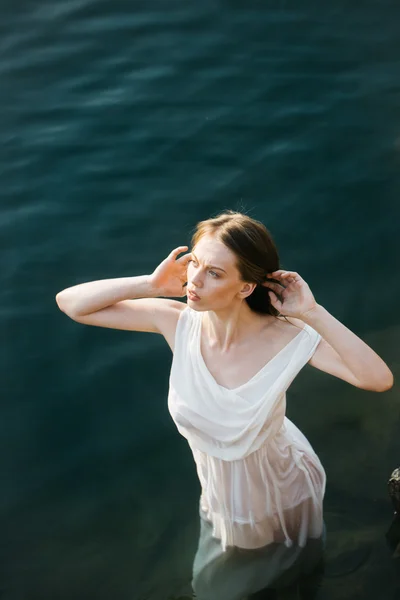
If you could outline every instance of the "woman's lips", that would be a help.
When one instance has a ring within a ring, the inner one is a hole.
[[[194,293],[189,290],[188,290],[187,294],[190,300],[196,301],[201,299]]]

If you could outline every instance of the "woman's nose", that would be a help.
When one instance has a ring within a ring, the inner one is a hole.
[[[197,287],[201,287],[202,286],[201,277],[198,275],[200,274],[194,274],[191,279],[191,283]]]

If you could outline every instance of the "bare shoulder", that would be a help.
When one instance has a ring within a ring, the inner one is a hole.
[[[187,307],[186,302],[169,299],[154,298],[154,303],[157,308],[161,307],[162,302],[162,309],[157,310],[156,315],[154,319],[159,333],[162,334],[173,352],[174,350],[175,334],[178,321],[181,314]]]
[[[304,322],[299,319],[286,318],[279,316],[272,319],[269,318],[266,323],[266,327],[263,331],[262,339],[264,344],[266,341],[274,351],[279,351],[295,338],[296,336],[301,334],[301,331],[304,327]]]
[[[299,328],[302,329],[305,327],[305,322],[300,319],[292,317],[287,317],[285,318],[281,316],[280,315],[277,319],[277,320],[286,325],[287,328],[295,333]]]

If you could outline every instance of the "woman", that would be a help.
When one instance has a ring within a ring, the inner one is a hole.
[[[89,282],[63,290],[56,297],[59,308],[79,323],[120,329],[155,332],[163,335],[173,351],[168,407],[179,431],[186,438],[193,453],[202,490],[200,501],[200,540],[193,567],[192,587],[200,600],[237,600],[264,588],[286,585],[299,575],[313,569],[320,559],[325,537],[322,507],[326,480],[324,469],[307,439],[285,415],[286,391],[293,379],[306,363],[366,390],[385,391],[393,386],[393,376],[385,362],[365,343],[317,303],[308,285],[298,273],[280,269],[278,254],[271,235],[262,223],[238,212],[226,211],[215,217],[199,223],[192,239],[192,250],[177,258],[188,246],[177,247],[150,275]],[[187,295],[187,304],[167,297],[177,298]]]

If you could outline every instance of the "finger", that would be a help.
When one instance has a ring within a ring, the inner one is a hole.
[[[262,282],[262,285],[267,284],[276,284],[281,286],[285,285],[280,280],[276,279],[274,280],[270,274],[267,274],[266,276],[267,280],[264,282]]]
[[[277,295],[272,291],[269,291],[268,294],[270,298],[271,303],[274,307],[281,306],[282,306],[282,302],[278,299]]]
[[[280,269],[275,271],[274,271],[268,274],[268,276],[272,277],[279,276],[288,271],[282,270],[284,269]]]
[[[288,277],[284,279],[285,283],[286,283],[289,285],[295,285],[297,286],[302,285],[305,283],[300,276],[294,276],[292,277]]]
[[[182,265],[187,265],[188,263],[192,258],[192,253],[190,252],[182,256],[177,259],[177,263],[184,264]]]
[[[301,277],[297,272],[285,271],[283,271],[279,274],[274,275],[281,280],[280,281],[284,282],[287,286],[295,284],[300,285],[304,283],[304,281]]]
[[[284,284],[272,282],[265,282],[261,284],[263,286],[271,289],[280,292],[284,291],[285,287],[285,286],[282,285]]]
[[[296,277],[300,278],[300,275],[296,272],[284,270],[278,270],[271,273],[270,276],[276,277],[285,278],[289,276]]]
[[[281,276],[285,279],[287,278],[294,279],[301,279],[299,274],[298,273],[289,271],[290,272],[286,272]]]
[[[174,259],[181,253],[187,250],[188,250],[188,246],[180,246],[171,251],[169,255],[169,258]]]

